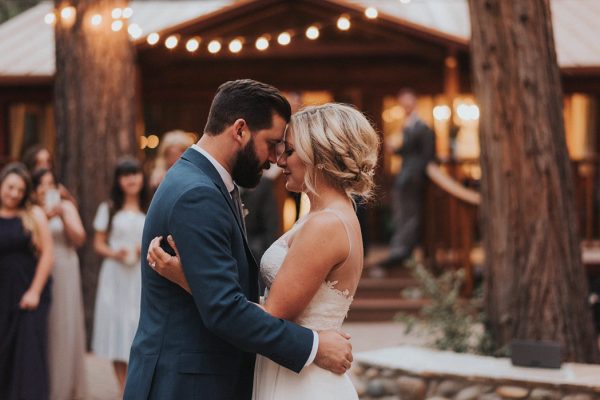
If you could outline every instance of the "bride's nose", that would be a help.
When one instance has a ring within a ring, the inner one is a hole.
[[[286,165],[286,157],[282,154],[277,157],[277,164],[280,168],[284,168]]]

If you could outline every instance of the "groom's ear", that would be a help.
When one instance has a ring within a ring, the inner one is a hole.
[[[232,126],[232,130],[233,136],[235,141],[239,142],[241,146],[245,145],[248,139],[247,137],[249,133],[247,125],[244,119],[237,119]]]

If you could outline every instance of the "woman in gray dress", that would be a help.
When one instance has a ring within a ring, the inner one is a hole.
[[[61,198],[54,174],[49,169],[41,169],[33,173],[32,179],[37,202],[45,210],[54,244],[54,266],[52,275],[53,281],[49,314],[48,328],[50,395],[50,400],[70,400],[83,399],[85,395],[85,380],[84,367],[85,343],[84,322],[79,261],[76,249],[84,244],[86,236],[77,208],[71,201]]]

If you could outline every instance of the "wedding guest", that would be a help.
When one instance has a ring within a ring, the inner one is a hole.
[[[31,173],[39,169],[52,169],[53,165],[52,156],[49,150],[41,145],[37,144],[27,149],[23,155],[23,162]]]
[[[193,133],[180,130],[174,130],[169,132],[168,132],[163,136],[158,149],[158,154],[156,159],[154,168],[150,175],[150,189],[155,192],[167,171],[179,158],[185,150],[195,143],[196,139]]]
[[[419,116],[417,112],[417,97],[415,92],[410,89],[402,89],[398,95],[398,100],[406,115],[402,135],[402,145],[398,147],[387,144],[387,151],[402,157],[402,167],[396,177],[392,191],[392,204],[394,232],[390,241],[390,256],[379,264],[381,268],[391,268],[402,265],[412,255],[414,248],[420,243],[422,226],[422,207],[424,202],[425,186],[427,181],[426,170],[427,164],[435,159],[435,134],[431,129]]]
[[[26,166],[30,174],[32,174],[41,169],[54,170],[53,156],[48,149],[38,144],[31,147],[26,150],[23,156],[23,162]],[[67,200],[76,205],[78,204],[74,196],[61,184],[57,182],[58,190],[61,198]]]
[[[0,173],[0,398],[4,400],[33,399],[46,400],[49,394],[47,352],[47,322],[50,300],[49,277],[51,273],[53,261],[53,245],[47,219],[43,211],[37,206],[31,205],[30,199],[32,188],[30,178],[25,166],[20,163],[10,163]]]
[[[36,171],[32,177],[33,186],[36,200],[45,212],[48,219],[54,245],[54,265],[52,275],[51,303],[49,313],[48,330],[50,393],[50,400],[62,400],[83,399],[85,395],[85,378],[84,369],[85,341],[84,320],[79,261],[76,249],[85,243],[86,235],[77,209],[71,201],[60,198],[55,176],[51,170],[43,168]]]
[[[146,183],[141,164],[133,158],[123,158],[116,167],[110,199],[99,206],[94,222],[94,247],[97,253],[104,258],[99,277],[95,308],[95,314],[92,349],[97,355],[111,359],[122,390],[124,386],[130,349],[136,330],[139,317],[141,284],[140,271],[140,245],[147,206]]]

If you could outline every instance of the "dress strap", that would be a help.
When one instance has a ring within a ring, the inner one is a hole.
[[[339,269],[346,264],[349,258],[352,253],[352,242],[350,234],[350,229],[341,211],[331,208],[324,208],[321,212],[331,212],[336,215],[343,225],[347,236],[349,247],[348,253],[346,257],[343,262],[336,267],[331,270],[333,271]]]

